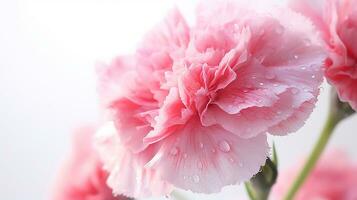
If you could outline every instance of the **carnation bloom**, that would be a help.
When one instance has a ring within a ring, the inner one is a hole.
[[[299,190],[294,200],[357,200],[357,165],[351,162],[343,152],[331,152],[323,157],[314,168],[304,184]],[[293,168],[281,173],[278,178],[276,185],[274,186],[271,199],[281,199],[287,190],[295,176],[298,174],[298,168]]]
[[[319,0],[315,1],[307,0],[293,0],[291,3],[291,7],[312,19],[312,20],[319,29],[329,51],[329,58],[326,63],[326,70],[325,74],[329,82],[337,89],[340,99],[347,102],[356,110],[357,108],[357,0]]]
[[[114,197],[110,188],[106,185],[106,181],[108,174],[102,168],[102,164],[97,154],[94,150],[92,143],[92,138],[95,131],[95,128],[91,126],[86,126],[77,130],[74,137],[74,141],[72,147],[72,151],[69,157],[62,167],[59,174],[53,190],[54,193],[52,199],[55,200],[129,200],[129,198],[121,196]]]
[[[257,11],[241,6],[234,1],[205,1],[198,6],[196,24],[190,27],[177,9],[172,10],[164,21],[147,34],[133,55],[121,56],[108,65],[104,64],[98,68],[100,97],[103,104],[110,114],[110,118],[115,124],[117,147],[115,151],[107,151],[109,146],[113,146],[103,130],[98,136],[100,150],[107,169],[110,173],[108,183],[116,193],[139,195],[137,188],[146,189],[150,177],[143,177],[142,174],[153,174],[155,185],[169,184],[183,189],[206,193],[218,192],[225,185],[236,184],[251,178],[265,162],[268,153],[267,134],[282,135],[295,131],[302,126],[314,107],[323,75],[321,69],[325,56],[312,26],[301,16],[287,10]],[[134,184],[136,189],[123,185],[123,180]],[[141,180],[133,183],[138,174]],[[171,190],[161,190],[165,193]]]

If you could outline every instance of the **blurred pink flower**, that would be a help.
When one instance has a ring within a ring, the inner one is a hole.
[[[320,69],[325,58],[325,54],[319,44],[318,38],[312,26],[303,17],[285,9],[270,11],[255,11],[239,5],[234,1],[204,1],[197,9],[196,26],[189,27],[178,10],[173,10],[164,21],[155,28],[146,36],[134,55],[120,56],[109,65],[104,64],[98,68],[99,80],[99,91],[102,103],[108,109],[117,131],[117,146],[116,151],[104,151],[104,161],[110,174],[108,183],[116,193],[139,194],[138,188],[146,190],[147,179],[142,177],[143,171],[151,169],[156,182],[160,185],[164,182],[183,189],[207,193],[218,192],[225,185],[236,184],[251,178],[265,162],[269,149],[266,138],[268,132],[275,135],[285,135],[296,130],[302,126],[314,107],[323,75]],[[108,149],[109,140],[103,139],[100,133],[97,139],[107,142],[99,142],[98,149]],[[133,181],[134,188],[122,184]],[[142,178],[134,184],[137,176]],[[129,171],[133,176],[128,176]]]
[[[95,131],[95,128],[91,126],[87,126],[79,129],[75,132],[74,139],[70,156],[66,161],[60,170],[53,190],[53,200],[129,200],[129,198],[121,196],[114,197],[110,188],[106,185],[106,181],[108,174],[102,168],[102,164],[97,154],[94,150],[92,144],[92,138]]]
[[[294,200],[357,200],[357,165],[349,160],[346,155],[340,152],[335,152],[333,153],[329,153],[320,160],[303,185],[297,194]],[[282,198],[300,168],[293,168],[280,174],[272,192],[272,199],[277,200]]]
[[[337,90],[341,100],[349,102],[352,107],[357,110],[357,0],[317,0],[313,1],[309,0],[293,0],[291,3],[291,7],[295,10],[300,12],[310,18],[319,29],[329,51],[329,58],[326,63],[326,70],[325,74],[328,80]]]

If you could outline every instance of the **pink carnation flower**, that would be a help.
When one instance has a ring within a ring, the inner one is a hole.
[[[64,164],[61,169],[53,189],[53,200],[127,200],[131,199],[123,196],[114,197],[110,188],[106,185],[106,181],[108,174],[102,168],[102,164],[97,154],[94,150],[92,144],[92,137],[95,131],[95,127],[87,126],[76,131],[74,141],[72,147],[72,151],[70,156]]]
[[[104,161],[110,174],[108,183],[116,193],[139,195],[139,189],[147,191],[149,177],[142,177],[143,173],[153,174],[155,185],[169,184],[183,189],[206,193],[218,192],[225,185],[236,184],[251,178],[265,162],[268,153],[267,132],[274,135],[285,135],[296,130],[302,126],[314,107],[323,77],[321,69],[325,56],[312,26],[301,16],[286,10],[262,11],[258,12],[239,5],[234,1],[205,1],[198,7],[196,24],[190,28],[178,10],[173,10],[164,21],[148,33],[133,55],[117,57],[111,64],[98,67],[100,99],[109,111],[117,132],[117,144],[116,151],[104,151]],[[111,141],[102,138],[99,133],[99,149],[107,149]],[[134,187],[124,186],[123,181],[132,183]],[[135,182],[137,175],[142,178]],[[163,193],[170,191],[162,189]]]
[[[326,70],[325,74],[329,82],[337,89],[340,99],[349,103],[357,111],[357,0],[319,0],[315,1],[307,0],[293,0],[291,4],[292,8],[311,18],[320,31],[323,38],[329,51],[329,58],[326,63]]]
[[[301,188],[298,192],[294,200],[357,200],[357,165],[351,162],[346,155],[340,152],[336,152],[328,154],[320,160]],[[289,170],[288,170],[279,175],[276,185],[274,186],[271,199],[281,199],[291,184],[292,181],[297,174],[299,168],[294,168]]]

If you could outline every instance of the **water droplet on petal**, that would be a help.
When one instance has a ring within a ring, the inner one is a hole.
[[[315,79],[317,77],[314,75],[312,75],[311,78]]]
[[[302,70],[306,70],[306,67],[304,66],[301,67]]]
[[[179,148],[175,147],[171,149],[170,154],[174,156],[177,155],[178,151],[178,149]]]
[[[275,78],[275,74],[272,72],[268,72],[265,74],[265,78],[270,80]]]
[[[229,152],[231,148],[229,144],[228,145],[227,141],[224,140],[220,142],[219,145],[219,149],[224,152]]]
[[[203,167],[203,165],[201,161],[200,160],[197,164],[197,167],[200,169],[204,168]]]
[[[204,146],[204,144],[202,142],[199,144],[200,148],[203,148]]]
[[[273,84],[274,87],[278,87],[278,84],[274,83],[276,84]]]
[[[198,175],[194,175],[192,176],[193,182],[198,183],[199,183],[200,179]]]
[[[186,180],[187,178],[187,176],[183,176],[183,179]]]
[[[291,90],[292,94],[298,94],[299,92],[300,91],[296,88],[292,88]]]
[[[183,155],[184,158],[187,158],[187,154],[185,152]]]
[[[229,158],[230,162],[234,163],[235,162],[233,158]]]
[[[243,92],[246,93],[250,90],[247,89],[243,89]]]
[[[239,25],[236,23],[234,23],[234,27],[235,29],[239,29]]]
[[[263,86],[265,84],[261,82],[261,83],[258,84],[261,86]]]
[[[215,153],[216,151],[213,147],[211,151],[213,153]]]
[[[256,79],[257,78],[254,74],[252,77],[252,79]]]
[[[294,58],[297,59],[300,57],[298,55],[294,55]]]

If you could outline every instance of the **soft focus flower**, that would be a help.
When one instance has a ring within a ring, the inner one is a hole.
[[[285,135],[296,130],[302,126],[314,107],[323,75],[320,69],[325,57],[313,28],[303,17],[284,9],[275,9],[271,11],[256,11],[239,5],[234,1],[205,1],[197,8],[197,17],[195,26],[189,27],[178,10],[173,10],[164,21],[148,33],[133,55],[120,56],[109,65],[99,66],[99,89],[101,100],[110,113],[110,119],[114,122],[117,133],[112,140],[103,130],[98,136],[99,147],[110,175],[108,183],[116,193],[140,195],[140,190],[151,191],[146,186],[169,184],[183,189],[207,193],[218,192],[224,185],[235,184],[247,180],[253,176],[265,162],[269,150],[266,138],[266,132],[276,135]],[[161,192],[168,193],[167,186],[158,188],[167,188]],[[111,145],[115,150],[107,151]],[[135,187],[128,187],[128,181]],[[152,180],[156,184],[148,184]],[[134,180],[139,176],[139,181]]]
[[[352,107],[357,110],[357,0],[318,0],[314,1],[308,0],[294,0],[290,3],[292,8],[311,18],[320,31],[323,38],[329,51],[329,58],[326,63],[326,70],[325,74],[328,80],[337,90],[341,100],[349,102]]]
[[[92,144],[92,138],[96,128],[89,126],[80,128],[76,131],[72,147],[72,151],[69,157],[62,167],[58,175],[57,180],[53,189],[53,200],[129,200],[129,198],[121,196],[114,197],[110,188],[106,184],[106,180],[108,175],[102,168],[102,164],[97,154],[94,150]]]
[[[357,200],[357,165],[349,160],[346,155],[340,152],[329,153],[320,160],[311,173],[304,184],[298,192],[294,200]],[[281,199],[291,184],[292,181],[297,174],[300,168],[293,168],[280,174],[277,182],[273,189],[272,197],[271,199],[277,200]]]

